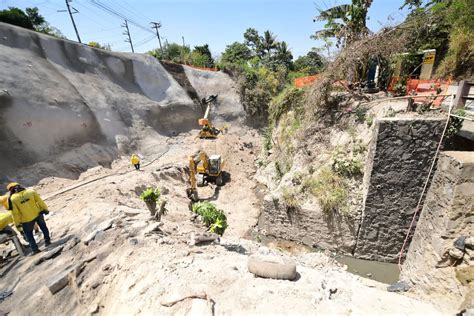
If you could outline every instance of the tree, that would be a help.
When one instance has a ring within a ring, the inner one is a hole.
[[[247,45],[237,42],[235,42],[230,45],[227,45],[226,49],[222,55],[221,60],[222,63],[232,63],[230,64],[246,62],[247,60],[251,58],[251,52]]]
[[[344,4],[335,6],[325,10],[318,10],[320,15],[314,17],[313,21],[326,21],[326,23],[323,30],[318,31],[311,37],[315,39],[328,38],[336,38],[337,42],[337,46],[349,44],[365,36],[370,32],[366,25],[367,16],[368,10],[374,0],[352,0],[352,4]]]
[[[35,30],[39,27],[46,22],[43,16],[40,15],[37,7],[32,7],[34,8],[27,8],[26,7],[25,12],[33,26],[33,27]]]
[[[293,67],[293,56],[287,45],[288,44],[284,41],[280,42],[276,42],[276,50],[274,55],[272,59],[273,59],[276,64],[283,65],[290,71]]]
[[[271,56],[273,50],[274,50],[278,47],[278,43],[276,40],[276,38],[271,31],[268,30],[264,32],[264,34],[263,39],[262,37],[260,41],[261,43],[261,47],[260,51],[261,57],[270,56]]]
[[[259,35],[257,30],[253,28],[249,28],[245,31],[244,36],[244,40],[245,38],[244,44],[247,46],[256,54],[259,49],[260,49],[261,45],[261,39]]]
[[[37,7],[30,8],[26,8],[25,11],[18,8],[13,7],[9,7],[9,9],[0,11],[0,22],[3,22],[18,26],[53,36],[61,38],[66,38],[60,31],[60,30],[52,26],[40,15]]]
[[[14,7],[9,7],[8,9],[0,11],[0,22],[2,22],[14,25],[28,29],[33,30],[34,30],[34,27],[32,22],[26,13],[21,10],[21,9]]]
[[[195,46],[193,52],[194,52],[197,54],[202,55],[203,57],[199,59],[201,63],[204,63],[204,65],[198,65],[196,66],[209,67],[213,67],[214,65],[214,61],[212,57],[212,55],[210,51],[208,43],[204,45],[200,46]]]
[[[437,76],[445,77],[452,76],[458,79],[472,76],[474,67],[474,55],[473,51],[474,43],[474,7],[471,0],[435,0],[426,2],[415,0],[406,0],[404,5],[409,7],[411,11],[407,19],[411,26],[406,32],[409,32],[410,41],[408,45],[411,49],[411,52],[417,52],[424,49],[436,49],[435,67]]]
[[[295,60],[294,67],[295,71],[306,73],[309,75],[313,75],[319,73],[322,69],[325,63],[324,57],[320,55],[318,48],[312,48],[310,52],[309,52],[304,56],[302,56]]]

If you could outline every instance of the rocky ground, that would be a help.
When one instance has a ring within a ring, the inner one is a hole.
[[[127,159],[115,160],[110,169],[99,167],[90,170],[74,181],[55,178],[44,179],[35,188],[46,198],[51,210],[47,220],[53,236],[54,244],[37,256],[24,258],[1,280],[3,290],[13,290],[13,294],[0,303],[0,310],[14,315],[33,314],[160,314],[164,315],[291,314],[378,314],[385,313],[408,314],[441,314],[446,311],[427,303],[402,295],[386,292],[386,285],[347,273],[342,266],[323,253],[285,254],[241,237],[257,222],[260,200],[254,179],[256,154],[261,150],[257,132],[244,128],[231,128],[228,134],[215,141],[197,142],[193,133],[172,138],[154,157],[145,157],[142,171],[133,171]],[[211,200],[224,210],[228,217],[229,227],[220,242],[193,246],[189,245],[190,236],[206,231],[189,210],[185,190],[187,183],[186,164],[188,154],[199,149],[200,143],[210,153],[221,153],[226,160],[231,179],[220,191],[211,186],[200,189],[201,198]],[[258,253],[289,257],[297,263],[298,278],[294,281],[288,281],[257,278],[247,270],[248,255]],[[168,213],[160,224],[150,218],[148,211],[138,195],[147,186],[159,187],[168,201]]]

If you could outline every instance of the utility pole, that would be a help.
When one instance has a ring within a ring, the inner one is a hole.
[[[170,59],[170,53],[168,47],[169,49],[169,44],[167,39],[165,39],[165,46],[167,47],[168,55],[168,59]]]
[[[73,7],[72,6],[73,12],[71,12],[71,8],[69,4],[69,2],[72,2],[72,0],[65,0],[66,6],[67,6],[67,10],[70,16],[75,32],[79,43],[82,43],[73,17],[73,14],[79,13],[79,11]],[[58,12],[67,12],[64,10],[58,10]]]
[[[181,57],[183,64],[184,62],[184,57],[185,47],[184,36],[182,36],[182,40],[183,44],[181,51]]]
[[[128,22],[125,18],[125,22],[121,26],[125,28],[125,32],[124,30],[123,35],[125,35],[129,38],[124,40],[126,41],[125,42],[131,43],[130,44],[132,52],[133,53],[134,53],[134,49],[130,33],[128,25]]]
[[[160,37],[159,32],[159,28],[161,28],[161,22],[151,22],[150,24],[154,25],[151,27],[156,30],[157,37],[159,42],[160,49],[162,58],[164,57],[164,55]]]

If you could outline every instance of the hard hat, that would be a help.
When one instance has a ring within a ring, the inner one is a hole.
[[[6,188],[8,189],[6,190],[10,190],[10,189],[15,187],[15,186],[19,185],[19,183],[13,182],[11,183],[9,183]]]

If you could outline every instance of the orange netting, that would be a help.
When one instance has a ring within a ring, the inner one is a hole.
[[[311,85],[313,83],[317,80],[318,76],[319,75],[312,75],[314,76],[309,76],[297,78],[294,79],[294,86],[298,88],[300,88]]]
[[[407,82],[406,87],[407,95],[427,96],[434,96],[438,94],[446,94],[450,84],[451,84],[451,80],[434,79],[430,80],[410,79]],[[434,99],[432,98],[425,98],[424,100],[427,102],[432,101],[433,106],[439,107],[445,98],[445,96],[439,96]],[[419,101],[420,99],[423,100],[423,98],[418,98],[415,100]]]
[[[190,65],[186,65],[192,68],[198,69],[200,70],[211,71],[215,72],[219,71],[217,67],[211,68],[202,67]]]

